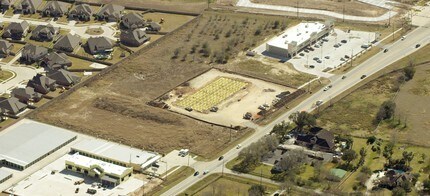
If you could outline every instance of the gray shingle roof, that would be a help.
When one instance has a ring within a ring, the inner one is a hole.
[[[22,51],[22,55],[21,58],[23,58],[27,60],[36,60],[42,57],[48,53],[48,49],[44,47],[40,46],[32,45],[33,44],[28,44],[26,45],[25,45]]]
[[[93,11],[92,11],[91,7],[87,4],[78,4],[80,5],[76,5],[70,12],[70,14],[78,15],[82,15],[91,16]]]
[[[60,50],[64,50],[70,52],[72,52],[69,50],[72,50],[78,46],[80,42],[81,41],[79,36],[78,35],[74,35],[68,34],[61,37],[60,37],[54,45],[54,49]]]
[[[121,43],[122,43],[129,46],[138,46],[149,40],[149,38],[144,30],[140,29],[133,29],[135,30],[122,31],[120,35],[120,39]]]
[[[99,51],[103,51],[108,50],[113,48],[113,43],[108,38],[104,37],[92,37],[87,40],[87,45],[89,49],[91,54],[95,54]]]
[[[123,6],[112,4],[106,4],[101,8],[97,14],[98,15],[102,16],[103,15],[118,19],[122,18],[121,17],[121,12],[126,8]]]
[[[66,3],[58,1],[48,1],[42,11],[43,12],[47,11],[54,12],[62,14],[64,14],[67,10],[70,5]]]
[[[43,60],[42,60],[45,65],[52,69],[58,69],[73,65],[72,64],[72,63],[68,58],[66,54],[62,53],[59,53],[53,52],[43,57]]]
[[[18,99],[14,97],[9,97],[11,98],[2,98],[0,101],[0,110],[2,113],[6,113],[15,114],[19,113],[19,112],[27,107],[28,106],[20,102],[19,101]]]
[[[14,45],[5,40],[0,40],[0,53],[3,54],[7,54],[5,55],[9,54],[10,50],[11,46],[12,48],[13,46]]]
[[[131,29],[143,27],[145,25],[145,21],[144,21],[143,17],[138,14],[134,12],[129,12],[131,13],[125,14],[125,15],[121,17],[121,23],[122,23],[124,27],[129,28],[133,28]]]
[[[59,30],[58,28],[53,26],[50,24],[46,25],[39,25],[33,30],[32,31],[32,39],[34,39],[38,40],[43,39],[52,40],[54,36],[55,35],[57,34]]]
[[[53,71],[50,73],[48,73],[48,77],[52,79],[56,80],[56,83],[61,85],[68,86],[80,82],[80,78],[73,73],[65,70],[63,69],[58,69],[60,70]]]

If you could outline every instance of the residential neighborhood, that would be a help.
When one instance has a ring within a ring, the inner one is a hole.
[[[309,0],[304,1],[266,0],[231,0],[227,1],[187,0],[151,1],[53,0],[1,0],[0,8],[0,192],[5,195],[219,195],[277,196],[282,195],[386,195],[401,196],[430,194],[430,138],[429,129],[430,109],[430,4],[429,0],[405,1],[368,0],[344,1]]]

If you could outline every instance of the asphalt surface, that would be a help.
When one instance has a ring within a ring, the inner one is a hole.
[[[361,77],[365,75],[368,77],[400,59],[418,50],[420,48],[415,48],[416,44],[421,44],[422,47],[430,42],[430,22],[427,22],[425,26],[419,27],[408,34],[405,40],[401,41],[401,40],[395,42],[387,48],[390,50],[386,53],[381,52],[354,68],[344,75],[347,78],[343,79],[339,76],[331,79],[332,88],[326,91],[321,90],[315,93],[310,97],[276,119],[271,123],[263,127],[256,127],[256,132],[248,138],[242,142],[242,148],[247,146],[263,137],[272,130],[273,126],[283,121],[288,121],[288,117],[293,113],[297,111],[312,111],[317,108],[315,106],[316,101],[321,100],[327,102],[362,81]],[[233,148],[223,155],[224,159],[220,162],[218,159],[208,162],[197,162],[191,165],[196,171],[200,171],[209,170],[209,172],[221,172],[226,169],[224,168],[224,164],[238,156],[240,149]],[[167,196],[176,195],[182,192],[203,178],[204,176],[201,175],[197,176],[190,176],[161,195]]]
[[[305,14],[310,14],[327,16],[335,18],[354,21],[371,22],[375,22],[387,20],[391,17],[395,16],[398,13],[394,11],[389,11],[384,14],[380,16],[374,17],[357,16],[349,15],[345,15],[341,13],[338,13],[330,11],[313,9],[301,8],[298,9],[294,7],[284,6],[273,5],[263,4],[252,3],[250,0],[239,0],[236,5],[236,6],[241,7],[261,9],[280,11],[291,12],[297,12]]]

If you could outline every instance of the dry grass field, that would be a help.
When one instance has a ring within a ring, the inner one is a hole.
[[[256,36],[252,40],[262,39],[263,35],[274,33],[277,29],[268,28],[264,30],[264,24],[272,24],[276,20],[282,21],[283,17],[271,17],[246,14],[242,14],[209,12],[199,19],[190,23],[185,27],[161,40],[156,47],[151,48],[138,55],[125,59],[114,69],[102,77],[77,90],[63,99],[54,101],[52,105],[33,114],[32,118],[48,123],[123,143],[132,146],[165,153],[174,149],[189,148],[193,153],[208,158],[227,147],[230,141],[230,131],[216,126],[212,126],[172,112],[149,106],[145,104],[192,77],[197,75],[211,66],[204,60],[200,61],[196,59],[208,59],[198,52],[194,53],[195,62],[190,58],[186,61],[171,58],[176,48],[184,48],[182,55],[194,45],[205,40],[213,47],[213,51],[221,49],[224,44],[232,39],[239,39],[238,43],[230,54],[234,54],[246,47],[245,41],[252,38],[241,38],[245,35],[251,34],[261,26],[263,31],[260,36]],[[224,35],[232,25],[237,26],[229,39],[224,36],[218,40],[213,39],[215,31]],[[236,140],[248,132],[244,131],[232,132],[232,141]],[[186,41],[189,34],[197,39],[190,41]],[[200,43],[198,50],[202,47]],[[216,24],[218,28],[212,26]]]
[[[147,8],[164,10],[171,11],[178,11],[194,13],[199,13],[203,11],[207,6],[207,0],[84,0],[84,2],[97,3],[107,4],[108,3],[112,3],[125,6]]]
[[[289,6],[293,7],[306,8],[325,10],[331,11],[339,13],[343,13],[348,15],[365,16],[378,16],[383,14],[389,10],[363,3],[358,1],[342,0],[302,0],[298,1],[294,0],[295,1],[281,0],[250,0],[255,3],[278,5]]]

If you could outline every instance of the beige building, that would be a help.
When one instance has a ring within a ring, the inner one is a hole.
[[[67,170],[76,172],[99,179],[103,186],[114,187],[120,184],[128,179],[132,175],[133,169],[130,167],[125,167],[117,165],[103,161],[95,159],[76,153],[66,160],[65,165]]]

